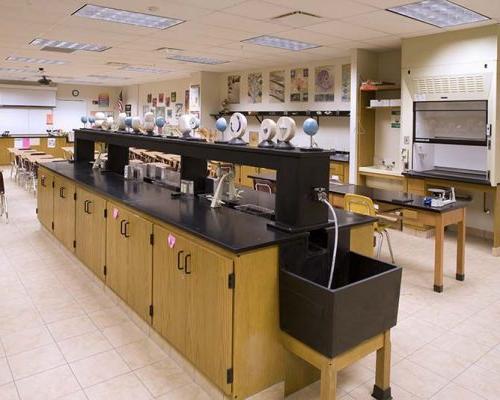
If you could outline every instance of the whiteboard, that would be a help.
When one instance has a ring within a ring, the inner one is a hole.
[[[82,126],[81,117],[87,115],[87,111],[86,102],[83,100],[68,100],[56,99],[56,107],[54,111],[53,129],[61,129],[64,131],[72,132],[73,129],[77,128]]]
[[[39,134],[46,133],[47,126],[46,123],[46,115],[52,112],[52,108],[14,108],[8,107],[6,108],[0,108],[0,133],[7,130],[12,134]]]

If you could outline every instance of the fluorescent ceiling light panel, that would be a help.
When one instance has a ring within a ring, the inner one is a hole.
[[[321,47],[320,45],[312,44],[304,42],[293,40],[272,36],[266,35],[256,37],[244,40],[242,42],[263,46],[278,48],[293,51],[298,51],[315,48]]]
[[[88,51],[101,52],[110,49],[111,47],[98,44],[82,43],[66,41],[59,40],[55,40],[40,38],[35,38],[30,44],[34,46],[43,47],[59,48],[63,49],[67,49],[75,51],[77,50]]]
[[[135,12],[99,6],[90,4],[86,4],[72,15],[111,22],[120,23],[145,27],[160,29],[165,29],[179,24],[185,22],[184,20]]]
[[[170,71],[162,69],[152,67],[132,66],[127,66],[120,69],[122,70],[140,73],[153,73],[160,74],[169,73]]]
[[[23,69],[21,68],[0,67],[0,72],[13,73],[17,73],[34,74],[38,72],[34,70]]]
[[[165,58],[172,60],[187,62],[193,63],[204,64],[215,65],[222,64],[230,62],[228,61],[222,60],[205,57],[192,56],[179,54],[172,54],[174,55],[169,55]]]
[[[126,80],[131,78],[125,77],[119,77],[107,75],[95,74],[91,74],[87,76],[88,78],[104,80]]]
[[[66,61],[59,60],[55,60],[43,59],[26,57],[16,56],[10,56],[6,58],[7,61],[11,61],[15,62],[26,63],[43,64],[47,65],[51,64],[52,65],[59,65],[66,64]]]
[[[394,13],[426,23],[442,28],[478,22],[489,20],[490,18],[454,3],[446,0],[425,0],[418,2],[389,8],[386,10]]]

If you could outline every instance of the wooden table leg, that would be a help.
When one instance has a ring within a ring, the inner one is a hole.
[[[440,212],[435,218],[436,219],[435,230],[435,254],[434,277],[434,291],[439,293],[443,291],[443,264],[444,242],[444,226],[443,217]]]
[[[377,350],[376,357],[376,372],[375,383],[372,396],[378,400],[388,400],[392,399],[391,393],[390,382],[391,358],[391,350],[390,331],[386,331],[384,334],[384,343],[383,347]]]
[[[457,241],[457,262],[456,279],[460,281],[464,281],[465,277],[465,248],[466,232],[465,219],[466,211],[463,207],[462,221],[458,222]]]
[[[324,364],[321,369],[320,392],[320,400],[336,400],[337,373],[334,362],[330,362]]]

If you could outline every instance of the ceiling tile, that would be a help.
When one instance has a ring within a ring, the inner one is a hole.
[[[431,25],[408,18],[388,11],[381,10],[372,13],[360,15],[354,17],[350,17],[343,20],[345,22],[382,32],[397,35],[403,35],[428,29]]]
[[[271,3],[292,8],[298,11],[303,11],[327,18],[338,19],[365,13],[376,11],[377,9],[368,5],[355,2],[351,0],[337,0],[333,1],[317,0],[267,0]]]
[[[280,25],[269,22],[265,22],[252,19],[245,17],[219,12],[215,12],[198,20],[200,22],[207,25],[212,25],[220,27],[224,27],[254,33],[260,35],[276,33],[277,32],[287,30],[287,28]]]
[[[295,10],[291,8],[273,4],[266,1],[256,0],[249,0],[235,6],[224,9],[225,13],[237,15],[254,19],[259,20],[263,20],[268,19],[288,13],[289,13]]]
[[[387,33],[367,28],[357,25],[340,21],[330,21],[304,28],[304,29],[316,32],[351,40],[361,40],[387,36]]]

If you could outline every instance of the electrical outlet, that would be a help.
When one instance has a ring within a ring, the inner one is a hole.
[[[409,145],[410,143],[410,137],[408,136],[404,136],[404,143],[405,145]]]

